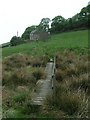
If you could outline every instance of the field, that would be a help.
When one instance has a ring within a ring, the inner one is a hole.
[[[43,42],[39,41],[40,42],[34,42],[21,45],[15,46],[16,47],[3,48],[2,53],[3,57],[4,57],[17,53],[23,53],[32,55],[37,56],[47,55],[51,56],[55,54],[56,52],[65,50],[66,49],[74,50],[77,53],[84,53],[82,52],[86,53],[87,51],[88,50],[84,48],[88,48],[88,30],[82,30],[84,31],[79,31],[64,33],[51,36],[51,37],[47,42]]]
[[[3,53],[2,72],[2,84],[3,116],[5,118],[48,118],[72,118],[84,118],[84,119],[88,118],[88,112],[89,98],[90,94],[88,90],[89,86],[90,86],[90,82],[88,79],[88,57],[89,59],[88,52],[88,33],[87,29],[82,31],[78,31],[59,34],[51,36],[51,38],[46,42],[34,42],[13,47],[5,48],[2,49]],[[43,79],[46,77],[44,70],[46,65],[50,58],[54,56],[55,54],[56,56],[56,82],[55,95],[53,96],[49,96],[45,101],[44,105],[40,107],[35,106],[31,107],[30,104],[31,100],[31,96],[36,88],[36,84],[38,80]]]

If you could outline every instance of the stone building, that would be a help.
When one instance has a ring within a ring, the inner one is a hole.
[[[49,38],[50,34],[49,32],[41,31],[40,31],[35,30],[31,32],[30,35],[30,40],[32,41],[43,40],[47,40]]]

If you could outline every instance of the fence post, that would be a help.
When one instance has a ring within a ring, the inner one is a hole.
[[[56,87],[55,83],[56,85],[55,80],[55,73],[56,69],[55,65],[56,67],[55,63],[55,59],[57,58],[54,57],[53,67],[52,80],[52,84],[53,96],[55,96],[55,85]]]

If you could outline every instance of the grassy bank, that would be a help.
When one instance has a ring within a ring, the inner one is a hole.
[[[88,46],[88,30],[85,30],[81,31],[77,31],[65,33],[58,34],[56,35],[52,35],[50,39],[46,42],[40,42],[42,41],[36,42],[34,42],[20,45],[13,47],[4,48],[2,49],[2,53],[3,57],[9,56],[16,53],[23,53],[36,56],[41,56],[46,54],[50,55],[50,56],[55,54],[55,53],[59,51],[63,51],[65,49],[69,49],[74,51],[78,53],[78,52],[81,53],[86,53],[87,51],[87,49],[86,49]]]

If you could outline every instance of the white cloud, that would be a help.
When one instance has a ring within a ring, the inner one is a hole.
[[[85,7],[88,3],[89,0],[0,0],[0,33],[1,41],[0,39],[0,44],[6,42],[10,41],[11,37],[15,35],[16,35],[18,29],[18,31],[20,36],[28,26],[39,24],[40,20],[44,17],[48,17],[52,19],[53,18],[58,15],[61,15],[66,18],[72,17],[74,15],[78,12],[80,12],[81,8]]]

